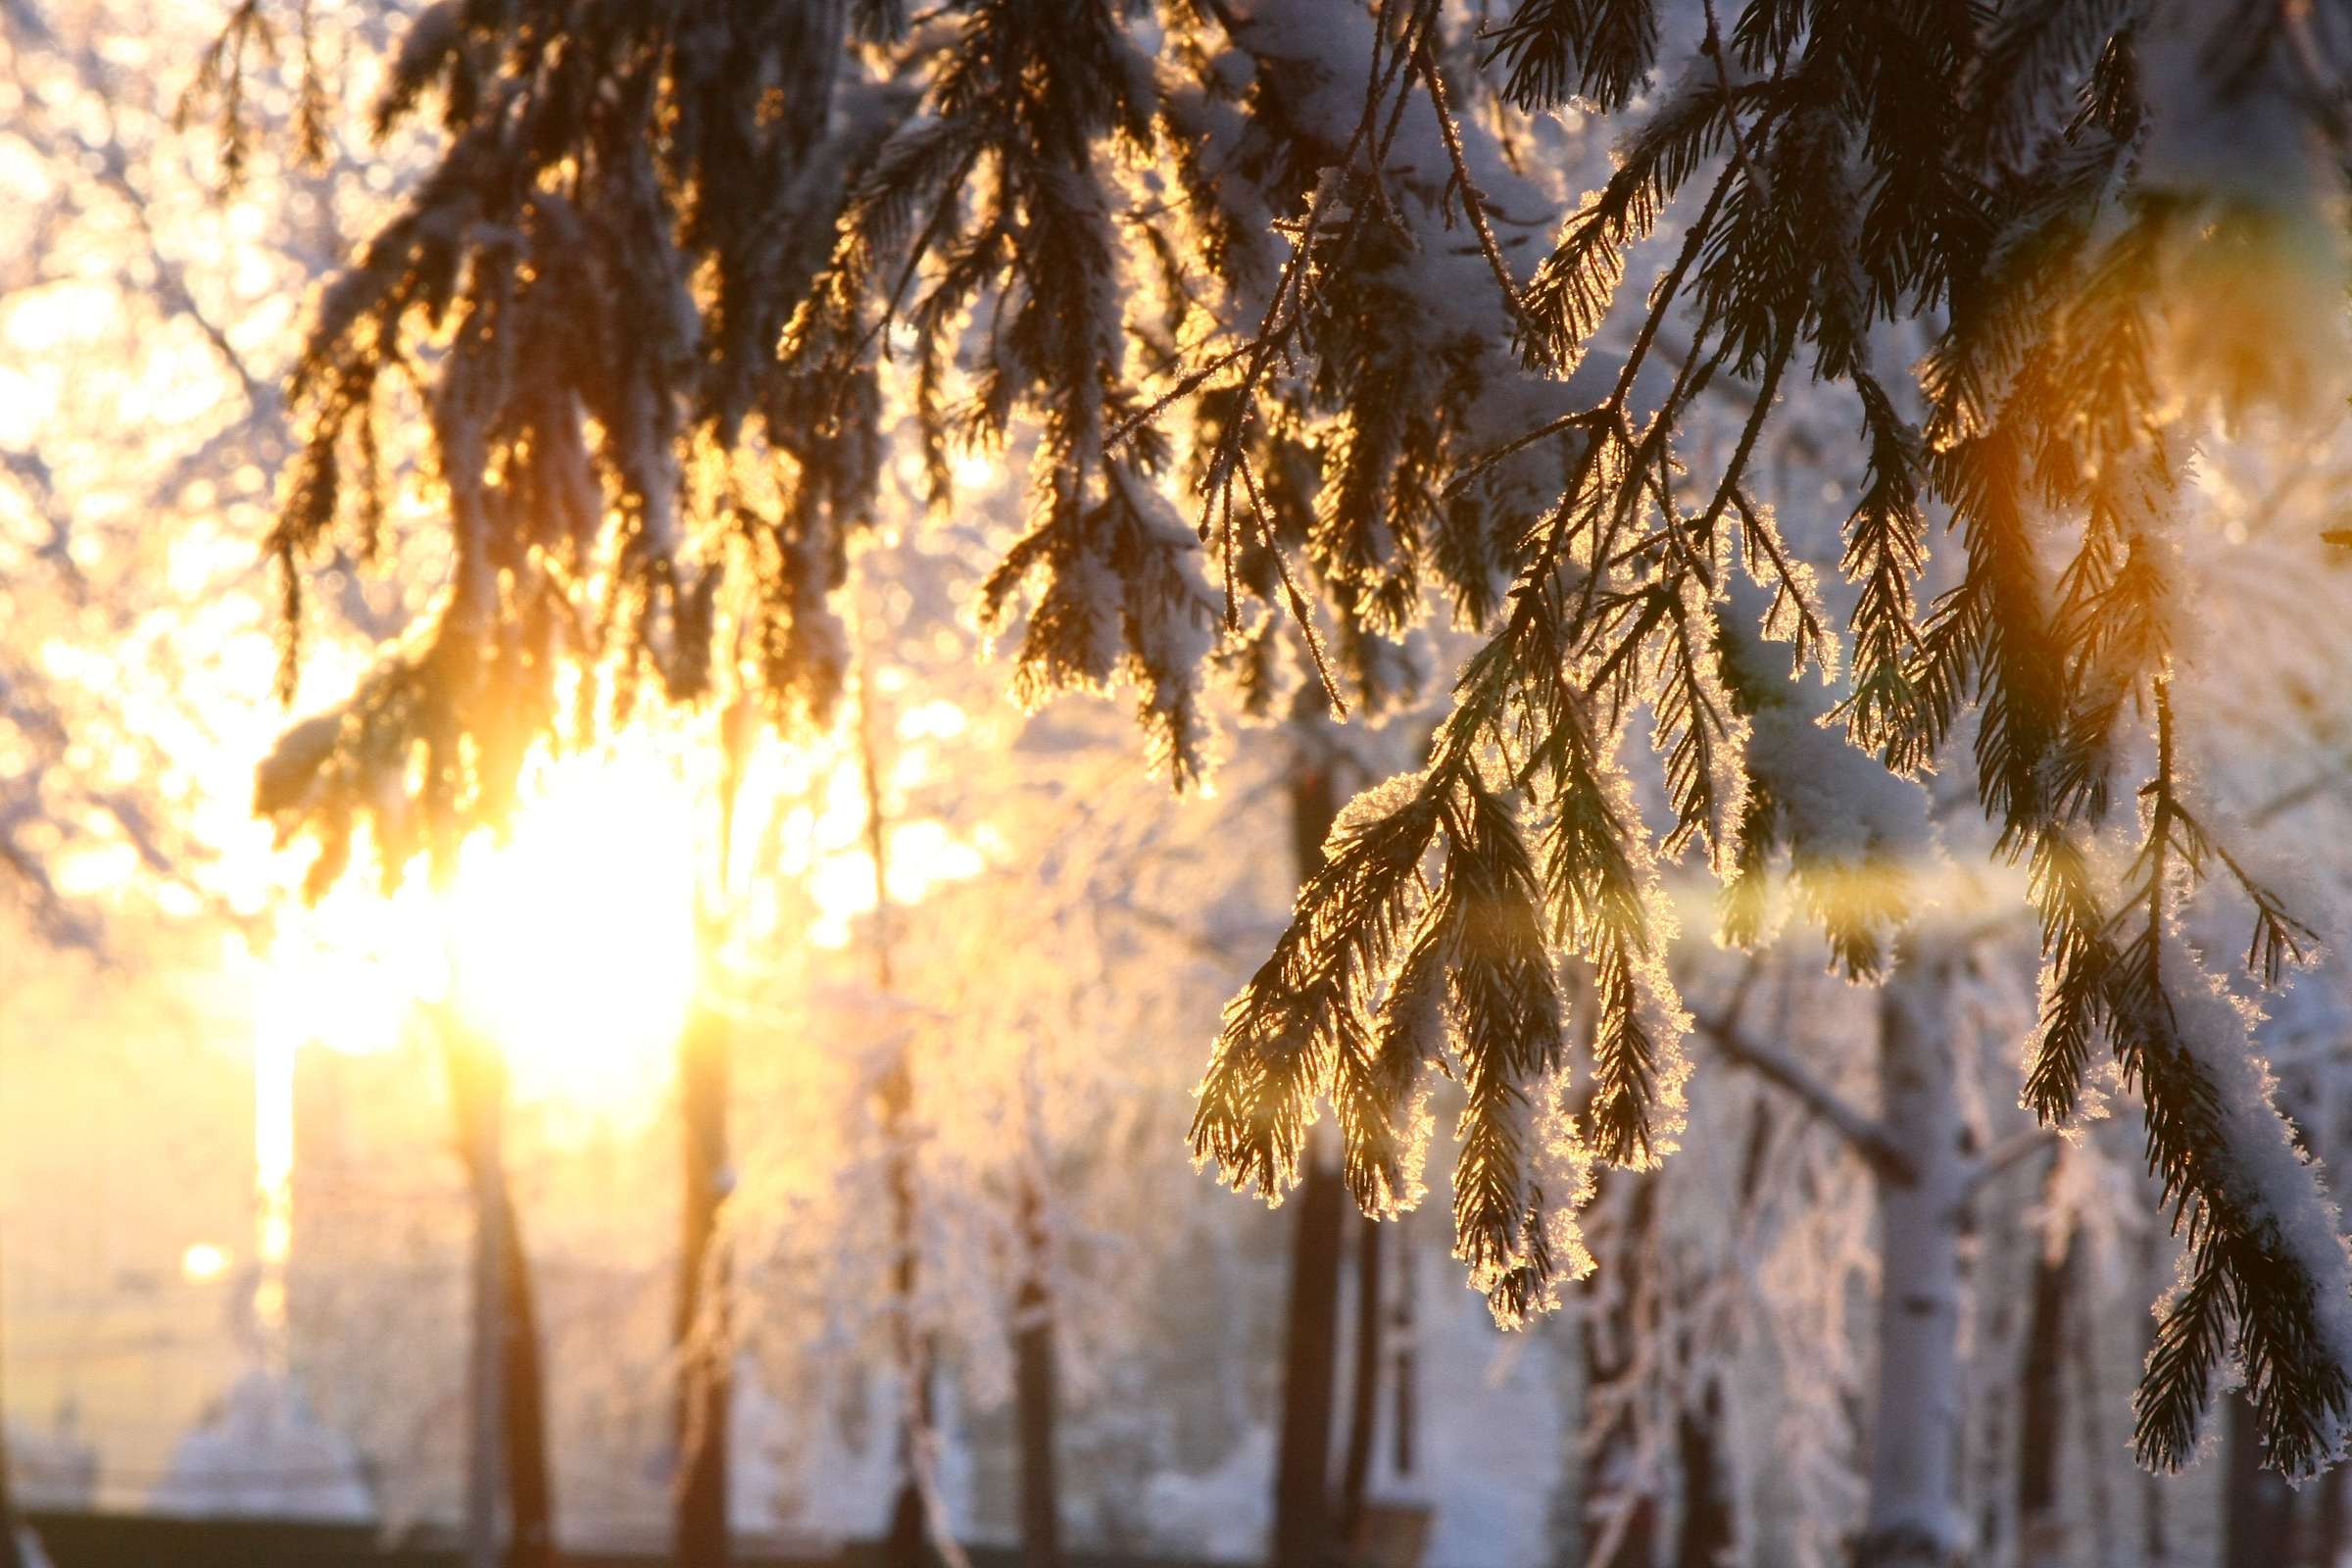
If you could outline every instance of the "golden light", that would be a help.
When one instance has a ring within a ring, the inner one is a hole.
[[[952,738],[962,733],[968,722],[963,710],[954,703],[943,700],[935,700],[911,707],[901,714],[897,730],[903,740],[917,741],[930,737]]]
[[[696,983],[695,893],[703,801],[674,760],[649,741],[605,754],[575,756],[542,765],[505,843],[481,836],[466,845],[454,884],[441,900],[457,1004],[502,1047],[517,1099],[541,1099],[629,1121],[654,1112],[670,1072],[676,1038]]]
[[[200,1243],[188,1247],[183,1253],[181,1264],[183,1276],[193,1282],[207,1282],[218,1279],[226,1272],[232,1260],[230,1252],[224,1248],[214,1244]]]
[[[842,757],[821,779],[821,808],[798,807],[782,820],[780,867],[788,875],[801,877],[819,914],[808,933],[815,946],[837,950],[851,943],[854,922],[876,906],[874,875],[867,834],[865,790],[859,764],[854,757]],[[985,856],[935,817],[889,821],[885,834],[888,896],[897,906],[918,905],[938,884],[976,876],[986,867]],[[911,790],[925,781],[935,759],[926,739],[954,737],[965,727],[965,714],[953,704],[933,701],[903,713],[898,731],[909,743],[898,753],[887,782],[892,791]]]
[[[390,901],[355,881],[340,887],[314,909],[281,908],[277,932],[258,979],[257,1049],[290,1070],[292,1052],[314,1042],[356,1055],[398,1046],[415,1004],[439,1001],[447,993],[448,963],[432,900],[422,887],[413,882]],[[278,1152],[267,1145],[260,1152],[265,1168]]]
[[[676,759],[650,742],[539,763],[525,780],[521,807],[503,841],[484,833],[466,843],[450,885],[435,892],[419,864],[389,900],[353,878],[311,910],[285,910],[266,961],[258,965],[255,1046],[256,1259],[261,1269],[251,1301],[267,1366],[283,1371],[288,1353],[285,1276],[293,1236],[296,1055],[314,1042],[352,1053],[387,1049],[413,1038],[427,1005],[452,1000],[501,1048],[514,1099],[547,1106],[552,1130],[573,1117],[628,1125],[651,1118],[662,1104],[680,1025],[697,980],[695,906],[699,796]],[[218,1277],[229,1254],[210,1244],[188,1250],[182,1267],[190,1280]]]
[[[390,1049],[419,1027],[418,1006],[450,999],[500,1045],[514,1098],[632,1122],[658,1109],[696,975],[694,901],[702,798],[667,748],[635,737],[616,749],[540,761],[525,778],[521,805],[504,841],[483,832],[466,843],[451,885],[435,893],[419,863],[393,898],[383,898],[362,877],[347,880],[314,909],[286,914],[260,980],[259,1075],[265,1084],[258,1152],[265,1200],[290,1167],[289,1108],[292,1052],[313,1041],[352,1054]]]
[[[262,980],[260,1157],[266,1226],[287,1169],[292,1051],[313,1040],[349,1053],[389,1049],[418,1026],[417,1004],[453,1001],[505,1054],[514,1099],[629,1125],[658,1113],[673,1071],[677,1034],[697,984],[695,907],[713,808],[709,783],[691,770],[709,761],[689,738],[635,735],[611,748],[536,762],[524,779],[520,805],[504,839],[483,833],[466,843],[450,885],[433,893],[419,865],[390,900],[355,877],[311,910],[285,917]],[[802,879],[818,910],[808,940],[838,949],[875,901],[861,779],[853,758],[781,748],[762,757],[745,809],[800,795],[808,803],[782,812],[777,872]],[[887,830],[889,896],[902,905],[917,904],[938,884],[979,874],[987,858],[935,818],[893,821]],[[930,742],[957,735],[966,721],[959,709],[938,701],[904,714],[895,788],[917,782],[932,763]],[[759,834],[737,835],[737,859],[757,853]],[[754,886],[762,879],[738,866],[735,881]]]

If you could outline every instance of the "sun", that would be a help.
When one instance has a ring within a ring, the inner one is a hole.
[[[459,1006],[502,1048],[517,1100],[546,1101],[630,1121],[658,1107],[672,1065],[676,1038],[697,982],[695,920],[698,795],[674,758],[646,743],[545,761],[527,783],[525,801],[504,841],[480,834],[464,847],[457,875],[440,897],[452,987]]]
[[[504,837],[479,832],[464,845],[455,876],[436,890],[418,865],[389,900],[357,882],[337,889],[312,910],[287,910],[261,982],[259,1037],[267,1054],[289,1072],[294,1049],[315,1041],[344,1052],[365,1053],[396,1047],[430,1016],[418,1006],[450,999],[501,1049],[514,1101],[629,1124],[657,1113],[673,1065],[676,1038],[698,981],[695,925],[698,830],[704,798],[677,749],[635,735],[607,749],[535,761],[523,782],[520,804]],[[263,1149],[265,1170],[288,1157],[286,1150]]]
[[[285,909],[262,978],[258,1034],[272,1089],[260,1152],[266,1173],[290,1165],[290,1133],[282,1129],[294,1052],[313,1041],[352,1054],[391,1049],[430,1026],[431,1005],[449,1000],[500,1049],[514,1102],[623,1127],[639,1126],[662,1111],[675,1071],[677,1039],[699,984],[710,979],[697,946],[698,885],[714,867],[716,779],[710,757],[686,730],[634,729],[604,747],[533,760],[520,783],[517,806],[504,834],[478,831],[462,846],[454,874],[436,886],[419,859],[390,898],[352,878],[310,909]],[[841,948],[876,896],[864,822],[865,797],[855,758],[776,747],[757,754],[740,808],[750,820],[775,815],[780,854],[767,874],[803,879],[818,916],[804,935],[816,947]],[[936,885],[979,874],[987,857],[933,818],[889,823],[887,890],[898,905],[919,904]],[[931,759],[925,742],[960,732],[962,711],[936,702],[906,714],[897,785],[918,783]],[[760,834],[737,834],[729,883],[756,884]]]

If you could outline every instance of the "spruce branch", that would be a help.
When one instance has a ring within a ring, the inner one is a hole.
[[[1447,191],[1457,196],[1514,322],[1524,317],[1526,308],[1486,215],[1485,197],[1471,177],[1457,122],[1439,68],[1425,35],[1417,41],[1415,62],[1429,90],[1443,140],[1453,172]]]

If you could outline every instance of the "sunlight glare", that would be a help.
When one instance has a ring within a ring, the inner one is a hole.
[[[284,916],[261,985],[259,1034],[265,1055],[315,1041],[353,1054],[391,1049],[417,1027],[415,1008],[454,995],[470,1018],[499,1041],[514,1097],[632,1122],[657,1109],[696,975],[694,918],[697,796],[665,753],[650,740],[540,763],[525,778],[522,805],[504,843],[483,832],[466,842],[452,886],[436,896],[419,863],[389,900],[356,878],[337,888],[317,908]],[[273,1147],[261,1150],[266,1191],[270,1166],[285,1156]]]
[[[697,802],[668,760],[649,744],[549,762],[506,844],[481,836],[466,844],[446,907],[459,1004],[502,1045],[517,1098],[551,1100],[625,1121],[652,1114],[669,1073],[677,1034],[696,982],[695,900]]]
[[[893,825],[888,835],[886,887],[892,902],[902,906],[919,904],[937,885],[977,876],[987,866],[980,850],[954,837],[944,822],[926,818]],[[808,888],[820,912],[809,933],[810,942],[835,951],[849,945],[852,921],[875,908],[873,864],[860,844],[858,850],[818,858],[808,879]]]
[[[929,737],[952,738],[961,733],[966,726],[966,716],[959,707],[946,700],[934,700],[909,708],[901,714],[898,725],[899,734],[904,740],[916,741]]]

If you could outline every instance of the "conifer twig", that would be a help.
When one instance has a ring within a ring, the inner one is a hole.
[[[1238,466],[1266,549],[1276,564],[1293,615],[1299,626],[1332,708],[1338,716],[1345,718],[1349,710],[1332,673],[1319,634],[1282,550],[1269,515],[1261,500],[1247,454],[1240,452]]]
[[[1506,264],[1486,215],[1483,193],[1472,179],[1461,138],[1439,68],[1425,32],[1416,45],[1416,62],[1430,92],[1442,138],[1451,165],[1453,182],[1460,194],[1463,210],[1514,321],[1524,319],[1526,313],[1523,299]]]
[[[1713,0],[1702,0],[1707,29],[1700,50],[1712,62],[1724,104],[1724,112],[1738,160],[1761,201],[1768,206],[1773,201],[1770,180],[1752,156],[1732,105],[1734,91],[1726,64]]]

